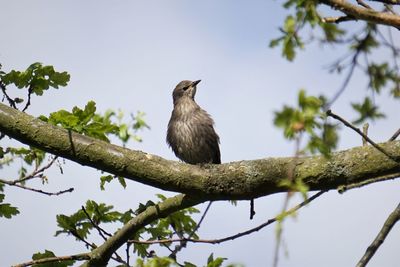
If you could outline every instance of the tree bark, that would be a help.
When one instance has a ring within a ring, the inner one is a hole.
[[[394,177],[400,174],[400,164],[392,160],[371,146],[356,147],[348,150],[333,153],[331,158],[327,159],[322,156],[304,157],[295,159],[291,157],[281,158],[269,158],[234,162],[218,165],[212,165],[196,166],[168,160],[143,152],[128,149],[85,136],[51,125],[24,113],[0,103],[0,131],[10,137],[53,154],[72,160],[72,161],[162,189],[179,192],[200,197],[205,200],[229,200],[251,199],[275,193],[288,191],[286,187],[279,186],[279,182],[288,177],[288,170],[296,162],[295,177],[303,180],[310,190],[323,190],[336,189],[340,186],[358,183],[372,179],[377,179],[388,176]],[[383,149],[394,157],[400,158],[400,141],[393,141],[380,144]]]
[[[386,12],[382,12],[371,9],[358,6],[352,4],[347,1],[343,0],[320,0],[320,2],[331,7],[332,8],[340,11],[347,15],[352,17],[355,19],[362,20],[378,24],[392,26],[400,29],[400,16]]]

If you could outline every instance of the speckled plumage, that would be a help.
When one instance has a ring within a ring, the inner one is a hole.
[[[200,80],[194,82],[185,80],[179,83],[173,91],[173,98],[174,106],[168,126],[167,135],[167,142],[178,158],[187,163],[193,164],[208,163],[220,164],[219,138],[214,129],[214,122],[208,113],[204,110],[195,102],[194,97],[196,93],[196,86]]]

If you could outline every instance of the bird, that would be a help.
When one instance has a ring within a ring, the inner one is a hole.
[[[172,94],[173,98],[173,110],[168,125],[166,141],[177,157],[185,163],[194,164],[205,164],[209,163],[216,164],[221,164],[221,158],[219,146],[220,141],[219,137],[214,128],[214,122],[210,115],[196,103],[195,98],[197,87],[201,80],[192,81],[184,80],[177,84]]]

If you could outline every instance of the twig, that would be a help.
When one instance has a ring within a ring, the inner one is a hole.
[[[252,220],[256,213],[254,207],[254,199],[251,199],[250,202],[250,220]]]
[[[349,21],[353,21],[357,19],[351,16],[341,16],[339,17],[326,17],[322,18],[322,22],[327,23],[334,23],[338,24],[339,23]]]
[[[371,9],[373,8],[361,0],[356,0],[358,4],[362,6],[367,9]]]
[[[22,110],[23,112],[30,106],[31,102],[31,96],[33,91],[33,87],[31,84],[30,87],[28,89],[28,98],[27,102],[25,106]]]
[[[188,236],[187,238],[180,238],[182,239],[181,244],[176,246],[175,248],[169,256],[170,257],[175,259],[176,257],[176,255],[182,248],[186,247],[187,241],[183,240],[186,239],[191,239],[192,236],[196,233],[204,219],[210,208],[212,203],[212,201],[210,201],[207,206],[204,212],[196,226]]]
[[[363,134],[366,136],[368,136],[368,132],[369,124],[367,123],[366,122],[363,126]],[[365,146],[367,145],[367,140],[364,138],[362,138],[362,145]]]
[[[34,265],[49,263],[54,262],[71,261],[69,260],[77,261],[75,260],[81,261],[90,259],[90,254],[88,253],[83,253],[79,254],[67,256],[53,257],[35,260],[11,266],[14,267],[24,267]]]
[[[4,96],[7,100],[12,108],[17,109],[16,104],[15,106],[15,101],[9,97],[6,91],[6,87],[2,81],[0,81],[0,87],[2,91]]]
[[[390,141],[394,141],[400,134],[400,127],[393,135],[389,140]]]
[[[58,156],[55,156],[49,163],[41,168],[37,168],[30,174],[20,179],[14,180],[9,183],[12,183],[13,185],[18,184],[24,182],[33,178],[39,177],[38,176],[38,174],[42,173],[47,169],[51,167],[58,158]]]
[[[130,243],[126,243],[126,261],[128,266],[130,266],[130,260],[129,249],[131,245]]]
[[[332,105],[340,96],[345,90],[351,78],[357,64],[357,59],[359,55],[361,50],[359,49],[357,49],[357,50],[353,57],[351,61],[351,66],[349,71],[340,89],[336,93],[332,99],[327,103],[327,108],[329,109]]]
[[[6,180],[0,179],[0,183],[6,184],[10,186],[13,186],[21,188],[27,190],[43,194],[50,196],[57,196],[66,193],[70,193],[74,191],[74,188],[70,188],[65,190],[63,190],[56,192],[49,192],[38,189],[33,188],[18,184],[15,184],[13,180],[12,182]]]
[[[369,143],[389,158],[394,161],[396,162],[400,161],[397,158],[391,155],[386,151],[378,145],[367,136],[360,131],[361,130],[357,128],[348,122],[344,119],[337,115],[331,112],[333,111],[327,109],[326,114],[329,116],[340,121],[346,126],[352,129],[359,134]]]
[[[385,222],[383,226],[374,240],[368,248],[363,256],[357,264],[356,267],[362,267],[366,266],[369,261],[384,241],[388,234],[396,223],[400,220],[400,204],[398,204],[398,205],[394,211],[389,215]]]
[[[373,183],[385,181],[390,180],[392,180],[399,177],[400,175],[400,173],[394,173],[396,174],[392,174],[379,177],[362,181],[362,182],[352,184],[344,185],[338,187],[338,192],[342,194],[343,193],[349,190],[362,187]]]
[[[202,243],[217,244],[236,239],[250,234],[254,232],[258,231],[271,224],[275,222],[280,218],[281,218],[282,214],[279,215],[255,227],[243,232],[233,235],[218,239],[174,239],[152,240],[143,241],[137,240],[129,240],[128,243],[145,244],[159,244],[175,242],[181,242],[183,241],[197,243]],[[312,196],[299,204],[288,210],[284,214],[285,216],[292,214],[304,206],[310,203],[317,198],[326,192],[328,192],[325,190],[317,193]]]
[[[108,239],[103,235],[106,235],[110,237],[111,235],[112,237],[112,235],[100,227],[99,226],[99,225],[94,222],[86,210],[84,206],[81,206],[82,211],[84,212],[86,216],[89,220],[92,225],[97,229],[100,236],[105,240]]]
[[[400,0],[369,0],[372,1],[379,2],[391,5],[400,5]]]

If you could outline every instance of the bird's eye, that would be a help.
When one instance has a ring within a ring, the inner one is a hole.
[[[184,89],[182,90],[187,91],[185,90],[189,89],[190,86],[187,86],[182,88]]]

